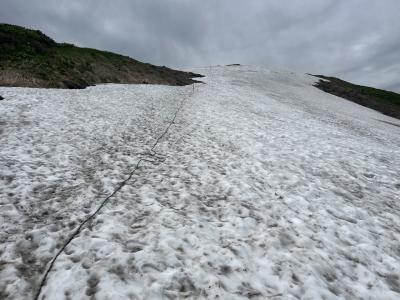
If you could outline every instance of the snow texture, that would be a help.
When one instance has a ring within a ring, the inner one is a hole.
[[[139,85],[101,85],[83,90],[65,90],[14,88],[0,88],[0,93],[5,99],[0,104],[0,299],[32,299],[37,292],[50,262],[75,230],[141,163],[130,179],[82,229],[56,259],[40,292],[39,299],[355,299],[400,299],[400,132],[399,121],[348,101],[325,93],[312,86],[318,79],[311,76],[283,71],[272,71],[258,67],[232,66],[197,69],[193,71],[205,74],[204,84],[182,87]]]

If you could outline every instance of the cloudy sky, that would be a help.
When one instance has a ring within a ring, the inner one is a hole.
[[[180,68],[233,63],[263,65],[270,68],[291,70],[337,76],[358,83],[400,91],[400,0],[233,0],[79,0],[0,0],[0,22],[9,23],[40,29],[58,41],[70,42],[82,46],[102,49],[121,53],[146,62]]]

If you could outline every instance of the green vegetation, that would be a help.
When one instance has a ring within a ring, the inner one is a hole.
[[[386,115],[400,119],[400,94],[393,92],[360,85],[356,85],[334,77],[328,77],[321,75],[315,75],[315,76],[326,80],[320,80],[316,86],[324,91],[349,100],[359,104],[379,111]]]
[[[159,67],[137,61],[128,57],[109,52],[77,47],[71,44],[56,42],[38,30],[32,30],[9,24],[0,24],[0,85],[11,86],[45,87],[66,88],[81,88],[98,83],[148,83],[178,85],[190,84],[194,82],[191,78],[201,76],[196,74],[172,70],[165,67]]]

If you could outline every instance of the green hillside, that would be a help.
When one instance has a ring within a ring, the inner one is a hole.
[[[71,44],[63,43],[58,43],[41,32],[37,30],[28,29],[18,26],[6,24],[0,24],[0,86],[14,86],[60,88],[82,88],[99,83],[143,83],[177,85],[185,85],[195,82],[192,78],[202,76],[197,74],[173,70],[165,67],[160,67],[140,62],[131,58],[109,52],[77,47]]]
[[[346,99],[375,110],[392,117],[400,119],[400,94],[393,92],[375,88],[353,84],[334,77],[329,77],[321,75],[314,75],[317,77],[324,79],[319,81],[316,86],[317,87],[324,91]]]

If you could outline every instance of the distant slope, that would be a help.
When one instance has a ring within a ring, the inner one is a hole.
[[[186,85],[195,82],[192,78],[202,76],[197,74],[173,70],[165,67],[160,67],[138,61],[118,54],[86,48],[82,48],[69,44],[56,42],[38,30],[31,30],[18,26],[6,24],[0,24],[0,86],[12,86],[58,88],[82,88],[99,83],[142,83],[176,85]]]
[[[378,111],[389,116],[400,119],[400,94],[392,92],[365,86],[357,85],[350,83],[334,77],[329,77],[321,75],[313,75],[326,80],[320,80],[315,86],[326,92],[346,99],[364,106]]]

